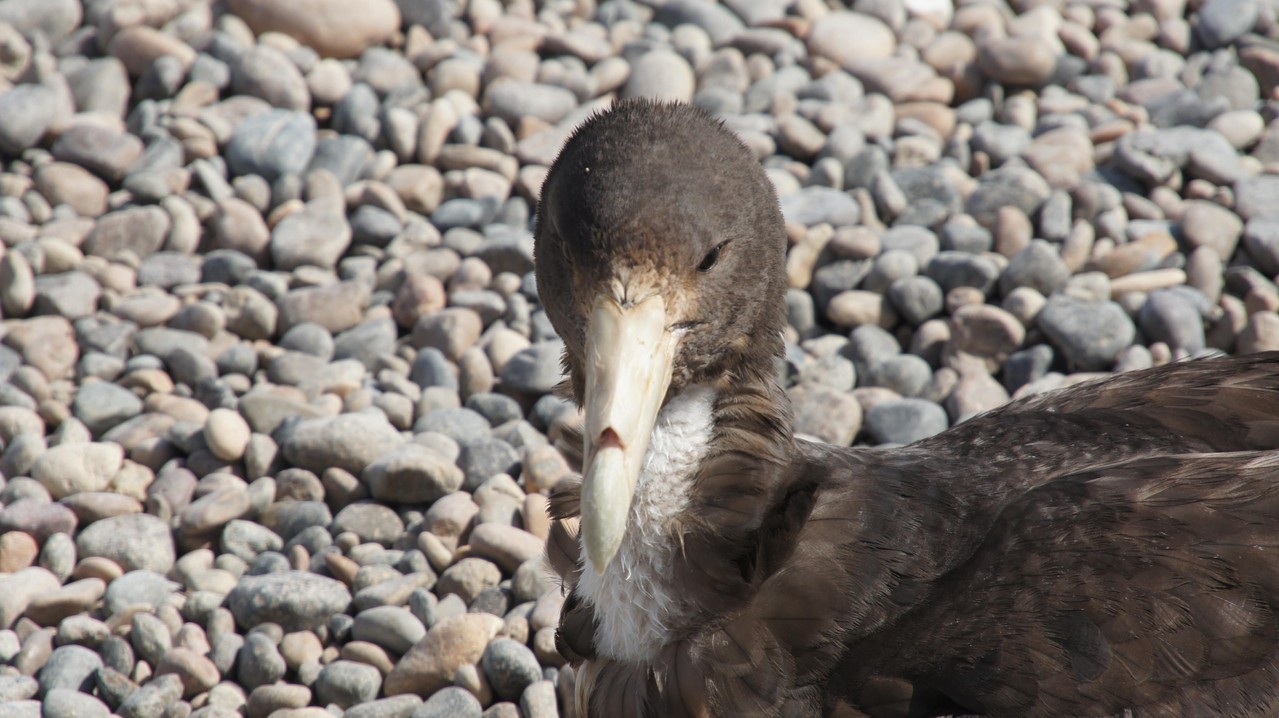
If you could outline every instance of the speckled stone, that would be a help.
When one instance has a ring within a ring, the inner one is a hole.
[[[332,614],[344,611],[351,601],[350,591],[341,583],[319,575],[293,571],[242,577],[236,587],[227,597],[227,604],[241,626],[249,628],[265,622],[277,623],[289,630],[300,630],[322,626]]]

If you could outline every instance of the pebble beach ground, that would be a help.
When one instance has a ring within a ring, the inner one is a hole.
[[[859,0],[847,8],[818,0],[508,0],[0,0],[0,718],[322,718],[547,717],[568,714],[573,675],[553,649],[561,595],[541,564],[547,490],[571,471],[552,443],[578,414],[550,392],[560,379],[560,345],[536,298],[530,226],[538,189],[561,143],[578,122],[621,96],[691,101],[724,118],[767,167],[789,223],[789,352],[777,370],[796,406],[797,432],[836,444],[908,443],[1018,396],[1202,353],[1279,350],[1279,2],[1275,0]]]

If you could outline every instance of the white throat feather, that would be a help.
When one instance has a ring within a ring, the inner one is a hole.
[[[602,576],[598,574],[588,557],[575,591],[593,606],[599,625],[596,635],[596,651],[616,660],[651,660],[670,639],[671,619],[680,602],[671,581],[673,563],[680,547],[676,519],[688,506],[695,471],[706,454],[712,435],[715,391],[709,387],[695,386],[682,390],[668,401],[657,417],[629,511],[626,533],[619,550]]]

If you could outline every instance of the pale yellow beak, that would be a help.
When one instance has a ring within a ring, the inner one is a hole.
[[[623,308],[610,296],[601,295],[594,304],[587,329],[584,410],[586,440],[585,453],[586,463],[581,496],[581,531],[588,562],[601,575],[617,552],[625,533],[633,494],[643,466],[654,424],[671,381],[673,361],[677,340],[667,328],[666,304],[660,296],[653,296],[631,306]]]

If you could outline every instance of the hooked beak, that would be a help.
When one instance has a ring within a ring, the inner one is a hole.
[[[611,296],[601,295],[594,304],[587,328],[584,409],[586,437],[585,455],[586,463],[581,496],[581,528],[587,559],[601,575],[617,552],[625,532],[632,497],[643,463],[657,416],[671,381],[676,338],[668,329],[665,303],[661,296],[652,296],[630,307],[621,307]]]

